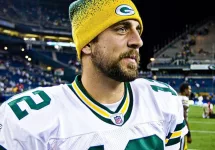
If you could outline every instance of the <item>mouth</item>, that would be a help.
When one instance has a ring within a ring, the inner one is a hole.
[[[124,57],[124,59],[129,59],[129,60],[137,62],[137,58],[136,55],[130,55],[132,56]]]
[[[121,55],[120,58],[122,60],[126,62],[127,63],[139,64],[140,59],[139,54],[136,50],[132,50],[128,52]]]
[[[136,63],[137,63],[137,59],[136,56],[131,56],[127,57],[124,57],[123,59],[129,62]]]
[[[133,55],[128,58],[135,60],[137,63],[137,56],[135,55]]]

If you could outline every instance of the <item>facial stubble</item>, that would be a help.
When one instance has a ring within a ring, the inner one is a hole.
[[[107,56],[108,55],[98,49],[94,51],[93,50],[91,57],[93,63],[96,68],[105,75],[112,79],[113,79],[120,82],[127,82],[135,80],[138,76],[138,67],[140,59],[139,53],[135,50],[131,50],[127,52],[125,52],[119,55],[117,59],[115,59],[109,55]],[[135,58],[137,64],[136,64],[132,62],[128,62],[128,64],[123,63],[123,59],[126,58],[130,58],[135,55],[136,60]]]

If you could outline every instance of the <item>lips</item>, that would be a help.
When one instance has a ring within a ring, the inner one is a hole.
[[[135,55],[131,55],[133,56],[128,56],[123,58],[135,60],[137,63],[137,56]]]
[[[123,58],[124,60],[128,62],[137,63],[137,60],[135,58],[129,57],[125,57],[127,58]]]
[[[133,55],[128,58],[135,59],[136,62],[137,60],[137,59],[136,55]]]
[[[136,50],[132,50],[128,52],[121,55],[120,58],[121,59],[127,58],[128,59],[135,60],[138,64],[140,60],[140,59],[138,51],[137,53]]]

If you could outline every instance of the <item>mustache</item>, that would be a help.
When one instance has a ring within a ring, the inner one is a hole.
[[[119,58],[121,60],[124,58],[131,58],[137,60],[135,61],[139,63],[140,61],[140,54],[135,50],[131,50],[127,52],[121,54]]]

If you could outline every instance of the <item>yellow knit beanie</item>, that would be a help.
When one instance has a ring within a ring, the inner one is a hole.
[[[140,23],[141,29],[141,34],[143,30],[143,25],[137,9],[131,0],[78,0],[70,4],[69,10],[69,14],[72,27],[72,37],[76,47],[78,59],[80,60],[81,56],[81,52],[82,48],[88,44],[90,42],[98,35],[106,29],[112,25],[118,22],[123,20],[132,19],[136,20]]]

